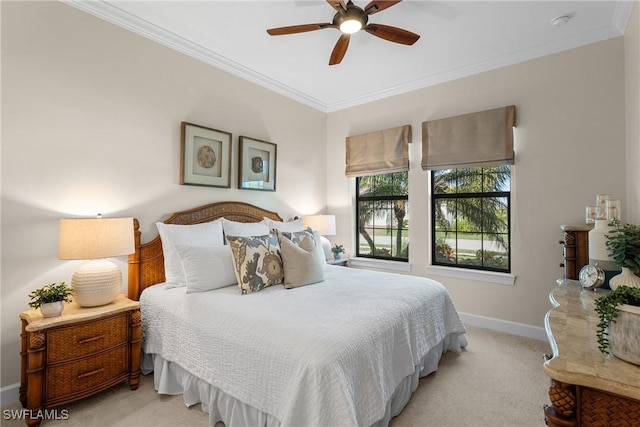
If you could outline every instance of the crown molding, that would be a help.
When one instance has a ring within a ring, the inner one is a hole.
[[[273,91],[308,106],[323,112],[329,113],[417,90],[533,59],[616,37],[623,35],[634,5],[639,0],[618,0],[611,24],[587,33],[548,43],[527,47],[511,53],[470,64],[440,73],[429,75],[413,81],[376,90],[336,102],[327,103],[264,75],[151,23],[132,15],[110,3],[100,0],[91,1],[75,0],[59,0],[66,4],[149,39],[219,69]]]
[[[616,7],[614,12],[613,25],[619,30],[621,35],[625,33],[628,22],[630,18],[634,3],[638,3],[638,0],[625,0],[616,2]]]
[[[554,42],[527,47],[512,53],[477,62],[436,74],[432,74],[410,82],[367,93],[359,96],[346,99],[327,105],[327,111],[332,112],[406,93],[489,71],[557,53],[601,41],[617,37],[622,35],[617,26],[615,24],[601,27],[595,31],[580,35],[559,40]]]
[[[326,103],[279,82],[201,46],[173,33],[124,11],[113,4],[100,0],[91,1],[75,0],[60,0],[61,2],[139,35],[224,71],[266,88],[296,101],[326,113]]]

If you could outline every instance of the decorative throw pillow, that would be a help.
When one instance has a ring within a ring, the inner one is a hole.
[[[218,219],[207,223],[189,225],[167,224],[160,222],[156,223],[162,244],[164,258],[165,276],[166,288],[185,286],[185,279],[181,261],[175,247],[177,245],[201,246],[212,247],[224,245],[222,220]]]
[[[222,219],[222,225],[225,236],[241,236],[246,237],[268,235],[270,232],[269,226],[265,220],[253,223],[246,223],[228,220],[225,218]]]
[[[288,289],[299,287],[319,282],[324,281],[324,269],[317,256],[317,250],[315,244],[310,236],[305,236],[299,244],[295,244],[292,240],[285,238],[280,241],[284,273],[284,286]]]
[[[292,241],[293,243],[298,244],[306,237],[309,237],[314,244],[317,256],[321,264],[326,264],[326,258],[321,239],[320,235],[315,231],[310,228],[306,228],[308,229],[296,232],[288,232],[284,231],[278,234],[278,235],[288,239]]]
[[[243,294],[255,292],[272,285],[283,283],[283,274],[282,261],[278,239],[275,234],[270,234],[266,235],[245,237],[246,236],[227,236],[233,255],[235,266],[235,271],[238,285]]]
[[[296,232],[305,230],[303,219],[301,218],[285,222],[275,221],[265,217],[264,220],[268,226],[271,231]]]
[[[200,292],[212,290],[228,286],[237,284],[232,252],[228,245],[213,247],[209,247],[176,245],[175,247],[180,257],[184,273],[186,284],[186,293]]]

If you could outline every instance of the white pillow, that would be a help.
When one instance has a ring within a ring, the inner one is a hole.
[[[310,228],[301,231],[293,232],[278,232],[279,241],[283,238],[290,239],[293,243],[298,245],[304,238],[308,236],[314,244],[316,250],[316,254],[321,264],[326,264],[327,258],[322,243],[321,237],[318,233]]]
[[[326,261],[330,258],[332,253],[331,250],[331,243],[328,239],[323,236],[321,236],[318,232],[314,230],[313,233],[316,240],[316,246],[318,249],[319,256],[322,264],[326,264]]]
[[[186,293],[203,292],[237,284],[233,255],[228,245],[223,246],[211,247],[176,245],[175,247],[180,257],[186,282]]]
[[[280,239],[280,246],[283,265],[284,277],[284,287],[288,289],[299,287],[319,282],[324,281],[324,269],[317,255],[316,247],[312,237],[306,236],[297,244],[291,240],[286,238]]]
[[[268,235],[269,233],[269,226],[265,220],[253,223],[246,223],[233,221],[222,218],[222,225],[225,237],[228,236],[233,236],[246,237]],[[225,239],[225,243],[229,241]]]
[[[297,219],[286,222],[276,221],[272,220],[269,218],[264,217],[264,221],[266,222],[268,226],[271,231],[275,231],[296,232],[306,230],[302,218]]]
[[[332,257],[332,253],[331,249],[332,245],[330,241],[326,238],[324,236],[320,236],[316,230],[313,234],[317,236],[320,243],[322,253],[325,264],[327,259],[333,258]]]
[[[224,245],[223,231],[221,218],[215,221],[199,224],[187,225],[167,224],[160,222],[156,223],[161,238],[164,256],[165,278],[166,288],[185,286],[185,278],[180,258],[175,248],[176,245],[202,246],[211,247]]]

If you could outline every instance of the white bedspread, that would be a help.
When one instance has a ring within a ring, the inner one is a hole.
[[[255,294],[241,295],[235,286],[207,292],[186,294],[184,288],[165,289],[164,285],[156,285],[144,291],[141,298],[145,353],[158,354],[233,397],[275,417],[285,426],[336,425],[372,425],[384,415],[385,405],[401,380],[413,372],[423,356],[450,334],[463,334],[465,329],[444,287],[435,281],[423,278],[326,265],[325,282],[299,288],[286,290],[281,286],[267,288]],[[449,349],[460,350],[460,342],[453,338]]]

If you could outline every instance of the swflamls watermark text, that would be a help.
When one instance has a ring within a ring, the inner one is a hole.
[[[69,413],[68,409],[43,409],[39,410],[23,409],[5,409],[3,412],[3,419],[8,420],[23,420],[29,418],[29,419],[50,420],[69,420]]]

